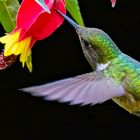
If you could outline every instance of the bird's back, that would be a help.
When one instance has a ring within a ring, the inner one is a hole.
[[[117,81],[115,82],[122,83],[122,84],[126,92],[124,96],[120,97],[113,98],[114,103],[115,102],[122,107],[131,113],[135,114],[136,115],[140,116],[140,63],[127,55],[122,53],[118,57],[111,61],[110,65],[103,71],[104,75],[113,77]]]

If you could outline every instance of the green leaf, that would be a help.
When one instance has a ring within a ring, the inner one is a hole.
[[[26,63],[27,67],[28,68],[31,73],[33,68],[32,63],[32,57],[31,52],[27,59]]]
[[[71,15],[74,19],[79,25],[84,26],[84,24],[83,19],[81,14],[80,9],[78,2],[78,0],[66,0],[66,8]]]
[[[16,17],[17,11],[19,7],[19,3],[18,0],[0,0],[0,21],[6,32],[11,32],[15,26],[16,21]]]

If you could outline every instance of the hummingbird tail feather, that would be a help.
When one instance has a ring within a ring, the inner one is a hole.
[[[124,95],[124,90],[122,86],[123,85],[116,85],[115,80],[111,78],[106,78],[102,77],[101,73],[97,72],[93,72],[95,73],[89,73],[78,76],[71,78],[66,79],[54,82],[55,83],[46,84],[37,86],[29,87],[21,89],[22,91],[31,93],[32,95],[37,96],[43,97],[46,100],[56,100],[60,102],[70,102],[71,105],[78,104],[86,105],[89,104],[94,104],[101,103],[112,98],[113,97],[120,96]]]
[[[132,114],[140,117],[140,101],[139,100],[135,100],[134,98],[130,93],[126,92],[125,95],[125,96],[120,97],[116,97],[112,98],[112,100],[127,111]]]

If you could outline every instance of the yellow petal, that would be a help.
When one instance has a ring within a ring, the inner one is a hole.
[[[0,42],[4,44],[8,42],[7,41],[11,36],[8,34],[2,37],[0,37]]]
[[[29,56],[30,52],[30,47],[31,37],[29,37],[21,41],[21,45],[24,45],[24,47],[21,53],[20,58],[20,62],[22,62],[22,67],[24,67],[26,61],[28,56]]]
[[[32,65],[31,50],[30,45],[31,41],[31,37],[28,37],[24,39],[19,41],[20,31],[20,30],[17,31],[11,34],[8,34],[0,38],[0,42],[4,44],[5,44],[4,49],[4,55],[7,56],[14,54],[15,55],[20,55],[20,62],[22,62],[22,67],[26,66],[25,65],[25,61],[26,63],[26,64],[30,72],[32,72]]]
[[[23,42],[17,42],[13,45],[13,49],[10,51],[13,51],[13,54],[18,55],[22,52],[25,46],[21,43]]]
[[[14,44],[18,41],[20,32],[18,31],[12,34],[7,35],[10,36],[5,39],[6,42],[4,48],[4,55],[7,56],[14,54],[12,53],[14,52],[10,50],[12,50],[13,43]]]

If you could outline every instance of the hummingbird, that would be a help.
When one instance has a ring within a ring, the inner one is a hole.
[[[57,12],[69,22],[74,28],[79,37],[84,55],[88,62],[92,66],[93,71],[88,73],[61,80],[55,81],[51,83],[29,87],[21,89],[22,91],[27,92],[34,96],[38,96],[43,98],[46,100],[52,100],[50,101],[56,100],[59,102],[66,102],[72,105],[90,105],[99,104],[111,99],[120,106],[126,110],[130,113],[140,117],[140,62],[123,53],[117,46],[111,38],[102,30],[97,28],[93,28],[83,27],[74,22],[74,21],[64,14],[57,10]]]

